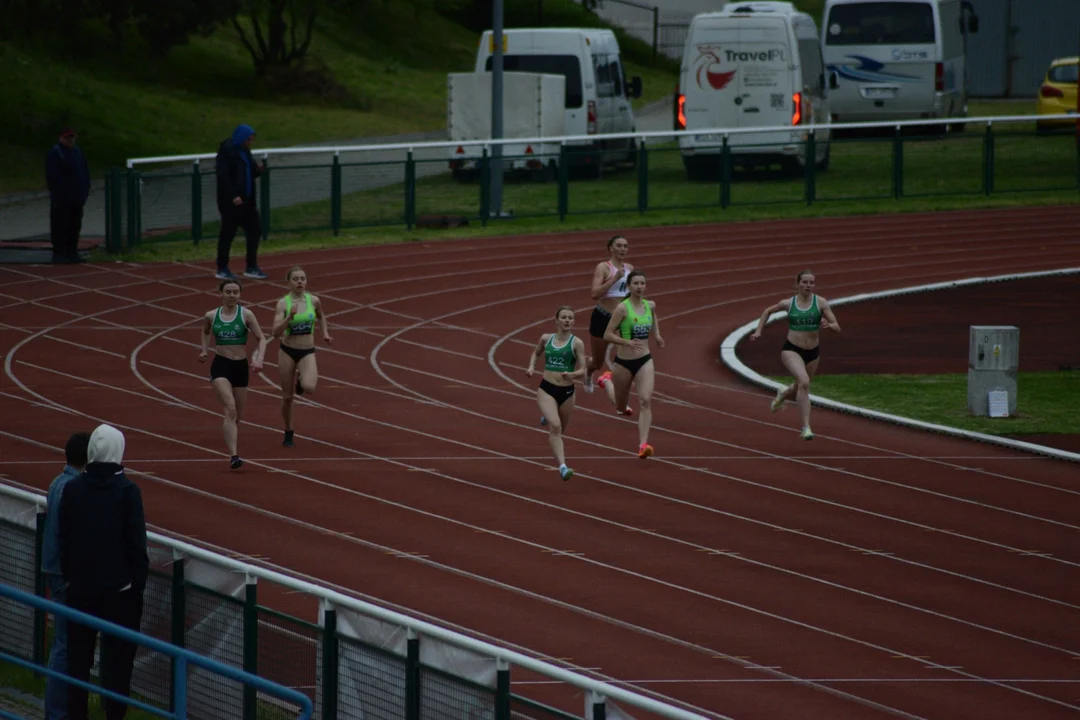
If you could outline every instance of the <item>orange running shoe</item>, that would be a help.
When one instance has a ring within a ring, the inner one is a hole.
[[[625,411],[617,411],[618,414],[624,416],[628,418],[633,417],[634,412],[632,407],[628,405]]]
[[[646,459],[654,455],[654,450],[652,446],[651,446],[646,443],[642,443],[639,449],[638,453],[638,457],[642,459]]]

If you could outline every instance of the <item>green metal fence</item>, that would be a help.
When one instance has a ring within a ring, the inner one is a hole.
[[[965,132],[940,133],[935,126],[919,122],[863,128],[820,137],[811,129],[801,142],[801,157],[812,157],[824,145],[828,150],[827,162],[799,164],[788,150],[787,164],[770,168],[745,163],[746,146],[736,147],[722,131],[713,146],[686,157],[673,134],[634,134],[636,150],[607,153],[600,177],[584,177],[570,168],[577,159],[572,145],[562,144],[558,154],[506,157],[533,161],[537,169],[526,174],[505,176],[501,216],[489,206],[489,149],[485,147],[474,171],[450,173],[453,143],[425,143],[414,146],[370,146],[320,150],[272,150],[255,153],[267,166],[258,183],[257,202],[266,236],[317,230],[339,234],[343,229],[379,226],[415,227],[449,217],[483,225],[506,218],[545,217],[564,222],[568,216],[682,209],[725,209],[744,206],[892,200],[936,196],[981,197],[1009,193],[1080,190],[1080,166],[1076,132],[1069,126],[1053,132],[1037,131],[1032,117],[970,119]],[[212,162],[212,156],[184,156],[195,160],[179,167],[171,158],[135,159],[124,169],[112,169],[107,182],[107,247],[114,253],[151,241],[201,241],[215,238],[219,227]],[[753,150],[778,154],[782,146],[759,146]]]
[[[590,716],[603,720],[610,700],[639,706],[667,719],[704,720],[701,716],[439,628],[338,595],[330,591],[151,533],[151,571],[145,592],[142,633],[301,692],[312,700],[318,720],[362,717],[366,720],[444,720],[448,718],[565,720],[584,717],[585,697],[595,697]],[[0,582],[44,597],[45,585],[41,568],[45,498],[0,484]],[[210,720],[281,720],[282,706],[255,688],[194,666],[188,669],[187,699],[190,716]],[[0,598],[0,650],[41,664],[46,656],[47,623],[43,614]],[[166,710],[171,699],[172,658],[140,646],[132,679],[131,696]],[[259,603],[259,576],[274,589],[295,595],[301,586],[309,592],[305,600],[319,604],[318,623],[293,617]],[[562,709],[511,691],[511,666],[501,656],[554,682]],[[425,643],[430,657],[442,660],[421,660]]]

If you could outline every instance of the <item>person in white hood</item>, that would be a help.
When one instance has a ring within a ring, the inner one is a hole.
[[[73,608],[137,631],[140,626],[149,562],[147,548],[145,519],[140,489],[124,475],[123,462],[125,439],[122,433],[111,425],[101,424],[90,436],[87,454],[88,462],[83,472],[65,487],[59,510],[60,564],[67,590],[67,604]],[[103,632],[101,642],[101,681],[103,687],[124,696],[128,696],[136,646]],[[87,682],[93,661],[97,630],[72,622],[68,625],[68,675]],[[87,691],[71,685],[68,689],[68,715],[73,720],[84,720],[87,716]],[[126,714],[127,704],[108,699],[104,701],[106,720],[121,720]]]

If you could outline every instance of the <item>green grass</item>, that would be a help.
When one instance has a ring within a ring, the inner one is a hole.
[[[677,209],[682,222],[710,222],[746,218],[747,206],[784,206],[772,213],[750,215],[755,218],[879,211],[910,211],[983,206],[1000,198],[983,193],[983,140],[980,134],[967,134],[943,139],[906,139],[903,146],[904,198],[893,199],[893,145],[889,139],[840,140],[833,143],[831,169],[816,175],[816,205],[805,207],[805,179],[785,177],[778,172],[755,174],[736,173],[731,187],[729,208],[721,211],[718,182],[688,182],[679,151],[673,144],[659,145],[650,150],[648,162],[648,216],[637,215],[639,173],[632,169],[607,172],[602,181],[571,180],[569,184],[569,223],[558,223],[557,182],[506,181],[503,208],[518,218],[511,223],[497,223],[507,232],[578,227],[590,215],[599,214],[608,223],[654,223],[654,213]],[[1016,192],[1018,197],[1004,204],[1034,204],[1076,200],[1077,170],[1072,137],[1001,132],[995,139],[995,192]],[[481,187],[476,183],[459,183],[445,173],[418,180],[416,192],[417,215],[447,214],[478,218]],[[404,223],[404,184],[396,184],[343,196],[342,221],[344,226],[399,225]],[[273,209],[271,227],[275,234],[326,230],[330,223],[330,199]],[[203,236],[213,236],[217,223],[206,222]],[[365,172],[362,166],[345,165],[342,173]],[[184,230],[166,239],[191,237]],[[530,223],[531,218],[547,218],[537,226]],[[441,168],[445,161],[428,161]],[[942,202],[959,197],[959,203]]]
[[[230,27],[223,27],[208,37],[196,37],[164,58],[153,58],[135,37],[118,50],[99,27],[85,27],[87,49],[76,58],[65,57],[57,40],[0,42],[0,77],[4,77],[4,112],[0,114],[1,193],[41,189],[44,184],[44,155],[62,125],[75,126],[95,176],[131,157],[213,152],[238,122],[248,122],[258,130],[258,147],[274,147],[443,129],[446,122],[446,73],[472,70],[478,34],[433,11],[402,0],[366,3],[364,16],[346,14],[346,5],[324,12],[312,43],[311,60],[328,68],[348,95],[332,102],[312,95],[273,94],[255,75],[250,57]],[[624,36],[621,41],[629,74],[643,77],[644,93],[635,107],[670,95],[676,81],[677,65],[669,61],[651,68],[651,48]],[[545,0],[546,24],[597,24],[596,19],[571,0]],[[533,24],[536,3],[529,0],[507,0],[507,28]]]
[[[987,418],[970,416],[967,411],[967,374],[915,375],[881,374],[824,375],[815,378],[812,385],[812,394],[853,405],[932,423],[993,435],[1060,434],[1080,434],[1080,417],[1076,414],[1073,399],[1080,396],[1080,371],[1061,371],[1057,372],[1019,372],[1017,383],[1017,415],[1009,418]],[[779,382],[791,382],[789,377],[772,378]]]
[[[36,676],[32,671],[25,668],[6,663],[0,663],[0,689],[17,691],[40,699],[44,699],[45,689],[45,675]],[[98,696],[92,695],[89,701],[89,715],[92,720],[104,720],[105,715]],[[127,717],[131,720],[160,720],[161,716],[150,713],[134,708],[128,708]]]

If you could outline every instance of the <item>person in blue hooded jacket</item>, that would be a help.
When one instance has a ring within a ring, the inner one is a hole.
[[[257,253],[262,231],[260,218],[256,203],[256,179],[265,169],[252,157],[251,146],[256,133],[250,125],[242,124],[237,126],[232,135],[221,143],[216,158],[217,201],[221,222],[218,244],[216,277],[220,279],[236,279],[229,267],[230,249],[238,228],[243,227],[246,237],[246,261],[245,278],[266,279],[267,275],[258,268]]]
[[[59,135],[58,141],[48,152],[46,158],[46,176],[50,197],[50,236],[52,247],[52,263],[79,263],[85,261],[78,253],[78,244],[83,222],[84,208],[88,199],[91,184],[88,164],[82,152],[76,145],[76,131],[71,128],[64,128]]]

